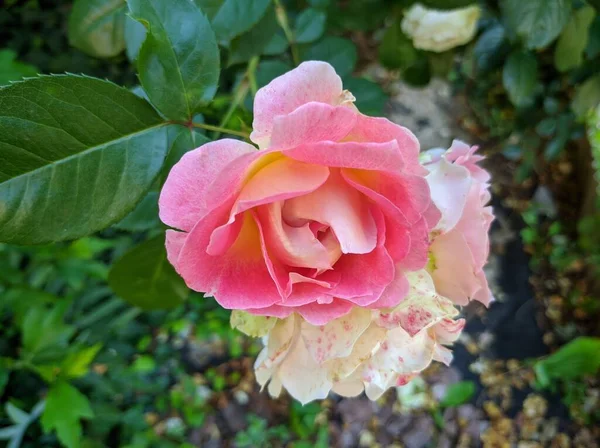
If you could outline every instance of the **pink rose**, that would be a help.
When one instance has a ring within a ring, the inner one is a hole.
[[[455,140],[450,148],[442,155],[436,150],[427,153],[432,160],[424,166],[431,171],[427,177],[431,190],[433,201],[441,212],[442,216],[432,235],[431,258],[429,269],[438,293],[453,300],[455,304],[466,305],[471,298],[488,305],[492,299],[483,268],[487,261],[489,253],[489,238],[488,234],[493,218],[492,208],[485,205],[490,201],[489,184],[490,175],[476,164],[484,158],[475,154],[477,147],[470,147],[461,141]]]
[[[169,174],[160,197],[160,217],[165,224],[178,230],[167,230],[168,259],[191,288],[213,296],[223,307],[283,318],[296,311],[312,325],[321,325],[350,312],[354,306],[376,308],[397,306],[410,288],[404,272],[422,269],[427,263],[430,231],[441,215],[432,203],[425,170],[418,162],[419,145],[412,132],[383,118],[372,118],[360,114],[353,105],[354,97],[342,88],[341,80],[329,63],[306,62],[259,90],[255,99],[252,139],[260,149],[240,141],[229,139],[212,142],[186,154]]]

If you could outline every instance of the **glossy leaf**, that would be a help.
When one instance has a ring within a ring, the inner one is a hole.
[[[47,76],[29,80],[0,89],[0,241],[18,244],[35,244],[73,239],[98,231],[119,220],[131,210],[144,195],[161,169],[167,150],[166,127],[149,104],[132,93],[109,82],[92,78],[70,76]]]
[[[400,21],[395,21],[391,26],[387,28],[383,36],[379,49],[379,60],[384,66],[390,69],[398,69],[408,67],[416,62],[418,58],[418,52],[414,47],[411,39],[406,36],[403,32],[400,25]]]
[[[514,52],[508,58],[505,63],[503,70],[503,84],[512,103],[518,107],[526,107],[530,106],[534,103],[536,90],[538,85],[538,66],[536,58],[532,54],[525,52]]]
[[[68,448],[76,448],[80,446],[82,436],[81,419],[90,419],[94,417],[89,401],[84,395],[71,385],[64,381],[60,381],[52,386],[47,396],[45,408],[41,418],[42,427],[46,433],[55,430],[60,441],[64,445]]]
[[[532,49],[540,49],[549,45],[559,35],[569,19],[571,10],[572,0],[505,0],[500,3],[505,21],[505,23],[512,34],[518,36],[524,41],[527,48]]]
[[[158,192],[151,191],[141,201],[124,219],[113,225],[113,227],[122,230],[133,232],[138,232],[158,228],[160,228],[160,221],[158,217]]]
[[[271,3],[271,0],[225,0],[220,8],[212,20],[212,26],[218,41],[228,42],[235,37],[253,28],[265,14]]]
[[[238,63],[246,62],[254,56],[258,56],[262,54],[268,45],[273,39],[279,27],[276,18],[274,8],[270,7],[257,25],[247,32],[237,37],[231,43],[228,65],[232,65]]]
[[[128,0],[131,16],[144,24],[148,30],[148,35],[139,51],[138,60],[139,77],[143,88],[153,105],[170,120],[189,120],[198,112],[200,107],[212,99],[216,91],[219,77],[219,52],[215,37],[207,18],[197,6],[189,0]]]
[[[113,57],[122,52],[125,47],[124,33],[126,5],[125,0],[75,0],[69,19],[68,32],[71,45],[92,56],[103,58]]]
[[[182,303],[187,296],[189,292],[184,282],[167,260],[165,247],[164,234],[136,246],[122,257],[113,265],[108,278],[109,285],[117,295],[131,304],[147,310],[172,308]]]
[[[194,0],[194,2],[203,12],[211,21],[219,10],[223,4],[225,0]]]
[[[330,63],[335,69],[338,75],[342,77],[349,75],[353,71],[357,61],[357,50],[354,44],[349,40],[344,38],[328,36],[306,49],[303,55],[303,60],[318,60]]]
[[[590,6],[584,6],[573,13],[571,18],[558,39],[554,54],[554,63],[556,67],[561,73],[578,67],[583,61],[583,54],[588,43],[589,29],[595,17],[595,10]]]
[[[143,24],[135,20],[127,15],[125,23],[125,32],[126,52],[128,59],[132,62],[136,60],[140,49],[146,37],[147,32]]]
[[[309,8],[302,11],[297,17],[296,21],[294,35],[295,33],[295,41],[299,43],[310,43],[320,38],[325,30],[326,14],[323,12],[313,8]]]

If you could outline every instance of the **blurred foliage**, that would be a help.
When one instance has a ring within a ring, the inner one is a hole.
[[[188,290],[166,261],[163,244],[164,230],[157,218],[157,194],[168,170],[185,152],[219,136],[220,130],[203,131],[182,127],[168,133],[169,154],[159,177],[126,217],[95,236],[36,248],[0,245],[0,436],[12,448],[37,446],[159,448],[194,446],[188,441],[214,416],[219,397],[229,396],[244,372],[223,370],[223,363],[256,355],[259,347],[230,328],[230,313],[217,306],[213,300]],[[318,59],[331,63],[355,96],[357,108],[368,115],[381,115],[388,98],[386,83],[382,88],[364,68],[376,55],[391,77],[420,88],[436,76],[447,78],[466,95],[471,111],[485,130],[484,137],[497,142],[507,158],[518,162],[514,179],[521,183],[571,155],[571,147],[585,138],[586,119],[597,170],[599,161],[598,115],[590,112],[600,103],[600,18],[597,2],[576,0],[482,1],[483,14],[475,40],[468,45],[439,54],[416,49],[400,25],[411,0],[193,0],[208,18],[195,17],[205,33],[209,22],[217,37],[210,57],[220,64],[220,76],[199,87],[212,101],[199,103],[188,121],[247,133],[252,124],[252,101],[256,91],[303,60]],[[159,98],[164,80],[154,80],[143,43],[149,31],[145,25],[127,16],[125,0],[8,0],[0,13],[0,86],[41,73],[84,73],[125,85],[154,104],[165,115],[180,113],[172,96]],[[532,249],[534,270],[547,262],[555,272],[566,272],[580,262],[591,269],[591,276],[600,274],[600,220],[597,207],[576,223],[554,222],[534,205],[524,215],[523,241]],[[250,412],[234,439],[237,446],[329,446],[327,418],[317,403],[302,407],[292,402],[285,411],[286,419],[271,428],[265,419]],[[577,339],[535,365],[540,387],[560,386],[572,408],[579,408],[585,395],[584,377],[598,372],[597,339]],[[472,381],[451,385],[440,407],[454,407],[469,401],[476,390]],[[600,312],[598,297],[587,291],[566,298],[591,315]],[[421,0],[426,6],[448,9],[470,5],[475,0]],[[154,19],[147,11],[137,11],[146,25]],[[181,31],[179,25],[163,33]]]

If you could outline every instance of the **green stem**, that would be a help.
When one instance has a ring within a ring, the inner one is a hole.
[[[283,30],[290,45],[292,56],[293,61],[296,66],[299,65],[300,61],[298,50],[296,44],[294,35],[292,31],[289,26],[289,22],[287,14],[285,8],[282,4],[280,0],[274,0],[276,12],[277,19],[279,24]]]
[[[233,99],[226,113],[219,124],[218,128],[225,129],[224,127],[229,121],[231,117],[240,104],[243,102],[249,90],[249,85],[246,79],[242,79],[236,90],[233,95]],[[230,131],[218,131],[213,134],[211,139],[215,140],[220,137],[221,132],[224,132],[232,134],[237,131],[228,130]]]
[[[252,94],[254,96],[256,95],[258,88],[256,78],[256,71],[259,61],[259,56],[255,56],[250,59],[248,64],[248,68],[246,73]]]
[[[221,133],[239,136],[244,138],[248,140],[249,138],[249,134],[241,131],[237,131],[228,129],[222,127],[201,123],[191,123],[191,126],[211,131],[215,131]]]

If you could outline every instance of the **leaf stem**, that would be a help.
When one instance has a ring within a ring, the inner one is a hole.
[[[211,131],[215,131],[221,133],[239,136],[244,138],[248,140],[249,138],[249,134],[245,132],[233,130],[217,126],[201,123],[191,123],[191,127],[199,128]]]
[[[279,24],[283,30],[290,45],[291,52],[294,65],[299,65],[300,61],[298,50],[296,44],[294,35],[292,31],[289,26],[289,22],[286,10],[280,0],[274,0],[275,7],[277,20]]]

